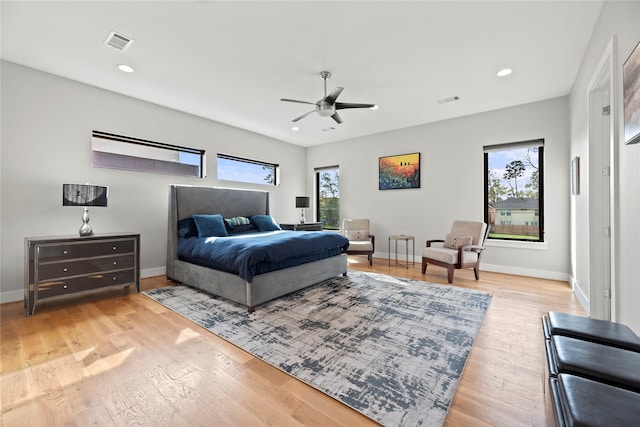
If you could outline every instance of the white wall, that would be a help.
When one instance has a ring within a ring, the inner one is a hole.
[[[62,183],[89,183],[110,186],[109,207],[90,209],[91,223],[95,233],[128,231],[141,233],[141,265],[143,277],[165,273],[168,185],[174,183],[263,189],[270,190],[271,212],[281,222],[297,221],[299,212],[295,207],[295,196],[304,193],[305,152],[303,148],[66,79],[4,61],[0,63],[1,87],[1,142],[0,201],[2,221],[0,225],[2,267],[0,283],[0,302],[22,299],[24,238],[28,236],[75,235],[81,224],[81,208],[62,207]],[[91,130],[98,130],[163,142],[206,149],[207,153],[207,179],[202,179],[95,168],[91,164]],[[216,181],[216,152],[281,164],[281,186],[275,187]]]
[[[616,198],[613,203],[617,215],[613,220],[615,245],[613,249],[615,258],[613,292],[615,296],[615,304],[612,310],[613,320],[627,324],[637,332],[640,332],[640,261],[640,228],[638,220],[640,213],[640,144],[626,146],[623,142],[622,91],[622,66],[633,49],[640,40],[640,2],[607,1],[604,5],[570,95],[570,112],[571,156],[579,155],[584,156],[589,152],[587,109],[587,95],[589,83],[610,40],[615,36],[616,41],[614,49],[615,61],[614,65],[618,86],[616,90],[617,103],[611,109],[617,121],[619,140],[615,142],[614,175]],[[575,259],[577,267],[571,273],[577,280],[578,290],[588,296],[590,279],[587,269],[590,261],[587,252],[579,249],[583,246],[578,244],[572,255]],[[588,211],[584,208],[576,208],[572,220],[576,225],[576,235],[583,236],[587,233],[588,219],[583,218]]]
[[[546,249],[533,245],[523,248],[493,246],[487,249],[480,269],[564,280],[568,280],[569,264],[569,153],[568,98],[563,97],[515,107],[319,146],[307,149],[307,193],[311,194],[314,168],[335,165],[340,165],[341,218],[369,217],[376,237],[376,257],[386,257],[388,252],[388,235],[393,234],[408,234],[416,236],[416,253],[417,259],[427,238],[443,238],[454,219],[483,220],[483,146],[541,138],[545,140],[545,232]],[[378,191],[378,157],[412,152],[421,152],[421,188]]]

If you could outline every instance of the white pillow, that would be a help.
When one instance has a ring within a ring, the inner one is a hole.
[[[453,249],[457,249],[462,246],[472,245],[473,240],[471,236],[460,236],[451,234],[447,234],[443,246],[447,248]]]
[[[369,235],[368,230],[346,230],[345,235],[349,241],[368,241],[369,239]]]

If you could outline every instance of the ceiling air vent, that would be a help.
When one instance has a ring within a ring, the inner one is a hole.
[[[122,34],[112,31],[103,43],[107,45],[119,50],[124,50],[130,46],[133,41],[132,39]]]
[[[437,100],[438,103],[440,104],[444,104],[457,101],[459,100],[459,97],[457,96],[453,96],[449,97],[443,98]]]
[[[335,130],[335,127],[329,127],[322,129],[323,132],[327,132],[330,131]]]

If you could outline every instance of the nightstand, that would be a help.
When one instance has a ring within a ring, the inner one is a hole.
[[[322,222],[316,222],[314,223],[310,223],[288,224],[279,224],[283,230],[304,231],[322,231]]]
[[[117,233],[112,234],[98,234],[86,237],[72,236],[46,237],[25,237],[25,268],[24,301],[28,316],[34,315],[36,305],[39,301],[91,292],[110,287],[136,285],[136,291],[140,292],[140,272],[139,261],[140,235],[133,233]]]

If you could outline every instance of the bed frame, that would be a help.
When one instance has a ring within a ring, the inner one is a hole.
[[[177,257],[177,225],[179,220],[190,217],[194,214],[218,213],[226,218],[264,214],[269,214],[269,193],[264,191],[195,186],[170,185],[169,197],[168,236],[166,274],[170,280],[203,290],[210,293],[247,306],[249,312],[253,312],[256,306],[273,299],[304,288],[340,274],[347,276],[347,254],[342,254],[329,258],[255,276],[250,283],[234,274],[181,261]]]

